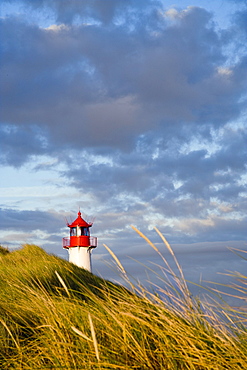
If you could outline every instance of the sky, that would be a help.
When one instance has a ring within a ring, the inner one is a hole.
[[[94,222],[91,234],[98,237],[98,246],[93,253],[93,272],[109,279],[117,279],[114,267],[107,266],[111,259],[103,244],[108,245],[133,277],[143,282],[147,280],[147,266],[157,271],[162,262],[152,249],[130,226],[135,226],[155,243],[169,260],[168,253],[154,229],[158,227],[174,250],[188,280],[198,283],[204,281],[228,282],[231,277],[224,275],[228,271],[246,272],[246,261],[233,252],[232,248],[247,251],[246,230],[247,90],[247,3],[240,0],[189,1],[79,0],[1,0],[1,28],[0,173],[0,244],[12,250],[26,243],[38,245],[49,252],[68,260],[67,251],[62,248],[62,238],[68,235],[67,222],[76,219],[79,208],[85,220]]]

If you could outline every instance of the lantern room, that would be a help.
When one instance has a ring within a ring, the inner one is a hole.
[[[64,238],[63,239],[63,247],[67,249],[75,247],[80,247],[93,248],[97,247],[97,238],[95,237],[91,237],[90,234],[90,228],[92,227],[92,223],[88,223],[81,217],[81,213],[79,210],[78,215],[78,216],[76,220],[70,224],[68,223],[67,225],[70,229],[70,237]]]

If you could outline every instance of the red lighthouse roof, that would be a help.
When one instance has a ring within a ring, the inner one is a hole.
[[[77,219],[73,222],[74,223],[68,224],[66,225],[71,228],[74,227],[78,226],[81,227],[91,227],[92,225],[92,223],[88,223],[81,217],[81,213],[79,210],[78,215]]]

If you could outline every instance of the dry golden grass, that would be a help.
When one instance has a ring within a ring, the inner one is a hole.
[[[0,261],[0,369],[109,369],[142,370],[187,369],[204,370],[246,369],[247,359],[247,339],[245,323],[246,313],[233,309],[221,309],[221,315],[217,313],[218,308],[210,304],[203,303],[191,296],[179,264],[170,246],[163,236],[157,231],[176,262],[180,276],[175,275],[155,245],[138,230],[136,230],[161,256],[166,270],[171,274],[176,284],[176,290],[165,278],[160,289],[161,295],[148,291],[142,286],[135,286],[130,281],[121,263],[108,247],[109,252],[118,265],[130,290],[99,278],[90,273],[54,256],[49,255],[37,246],[26,245],[20,250],[3,255]],[[245,293],[243,282],[246,277],[240,276],[241,283],[236,288],[238,293]]]

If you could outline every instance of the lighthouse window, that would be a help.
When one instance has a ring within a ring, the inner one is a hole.
[[[81,235],[88,236],[89,236],[89,229],[87,228],[82,227],[81,230]]]
[[[76,236],[76,227],[72,227],[74,228],[71,228],[70,233],[71,236]]]

